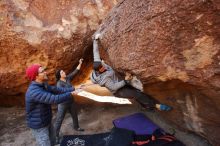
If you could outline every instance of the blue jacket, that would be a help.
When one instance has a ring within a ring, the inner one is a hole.
[[[26,109],[26,117],[27,123],[30,128],[37,129],[44,127],[50,124],[51,122],[52,117],[51,104],[56,103],[54,104],[58,104],[66,101],[71,99],[71,91],[75,90],[72,88],[60,88],[53,86],[49,86],[48,84],[42,83],[38,83],[34,81],[29,85],[29,87],[25,95]]]

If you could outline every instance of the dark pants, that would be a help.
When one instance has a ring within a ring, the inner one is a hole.
[[[133,87],[128,85],[127,85],[121,88],[115,93],[114,94],[115,96],[124,98],[133,99],[134,99],[140,104],[144,107],[150,109],[154,109],[156,104],[157,103],[159,103],[149,95],[148,95]]]
[[[58,137],[59,135],[60,129],[65,116],[66,112],[69,112],[70,113],[72,118],[74,130],[75,129],[79,128],[78,120],[78,116],[75,103],[74,100],[72,102],[66,103],[62,103],[58,105],[58,110],[56,119],[54,127],[55,127],[56,136]]]

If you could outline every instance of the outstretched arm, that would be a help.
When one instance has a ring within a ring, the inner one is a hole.
[[[116,91],[121,88],[127,84],[129,84],[130,80],[132,79],[132,75],[128,73],[126,73],[125,79],[121,81],[117,82],[114,82],[114,81],[110,79],[106,80],[105,84],[104,85],[104,86],[112,91]]]
[[[71,98],[73,94],[73,92],[68,92],[60,94],[54,94],[50,92],[44,90],[38,89],[40,90],[35,90],[35,91],[30,93],[30,96],[33,97],[35,97],[31,100],[38,102],[49,104],[56,103],[54,104],[58,104],[71,99]]]
[[[44,83],[45,85],[46,90],[52,93],[57,94],[69,92],[76,90],[75,89],[71,87],[72,88],[65,88],[54,86],[49,85],[48,83]]]
[[[71,81],[72,81],[74,76],[78,73],[81,68],[81,66],[83,61],[82,57],[79,61],[79,63],[76,69],[71,73],[67,75],[67,78]]]
[[[96,34],[94,39],[93,42],[93,52],[94,62],[101,62],[99,51],[98,44],[98,39],[100,35],[101,34]]]
[[[119,82],[114,82],[111,80],[107,80],[104,85],[105,87],[112,91],[116,91],[126,85],[126,82],[123,80]]]

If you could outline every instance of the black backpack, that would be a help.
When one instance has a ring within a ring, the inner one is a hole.
[[[152,135],[136,135],[133,142],[132,141],[132,146],[186,146],[183,143],[178,140],[172,135],[163,131],[164,130],[158,129],[157,130],[156,129]]]

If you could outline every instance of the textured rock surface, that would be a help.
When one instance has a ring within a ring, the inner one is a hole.
[[[27,66],[34,63],[39,63],[48,67],[48,74],[53,78],[54,69],[58,67],[68,71],[75,65],[78,63],[78,59],[82,57],[87,48],[91,47],[91,36],[101,22],[101,21],[109,11],[117,2],[117,0],[110,0],[106,1],[98,0],[83,0],[85,1],[77,0],[26,0],[1,0],[0,3],[0,62],[0,101],[1,105],[22,104],[24,100],[19,95],[23,95],[27,86],[27,81],[24,76],[24,73]]]
[[[110,14],[105,20],[97,32],[101,32],[102,36],[101,41],[103,58],[115,68],[118,72],[129,71],[138,76],[145,85],[145,90],[160,101],[172,105],[175,109],[174,111],[163,115],[174,123],[183,128],[196,133],[207,138],[212,144],[217,146],[220,142],[220,120],[219,116],[220,110],[220,42],[220,4],[218,0],[127,0],[123,0],[112,10]]]

